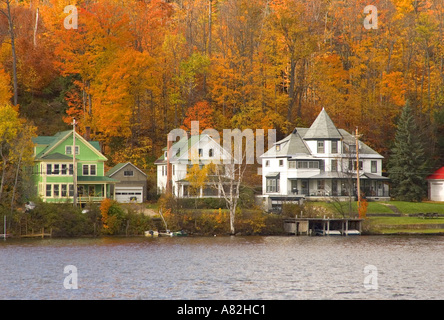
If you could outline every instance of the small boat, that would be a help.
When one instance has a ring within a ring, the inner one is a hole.
[[[331,235],[329,236],[337,235],[341,235],[341,232],[337,230],[326,230],[325,233],[325,235]]]
[[[343,234],[346,235],[358,235],[362,234],[357,230],[353,229],[347,231],[343,231]]]
[[[184,231],[183,230],[179,231],[173,232],[169,230],[166,230],[166,232],[159,232],[159,236],[176,237],[188,236],[188,234]]]
[[[315,229],[314,232],[315,235],[318,236],[334,236],[341,235],[341,232],[337,230],[327,230]]]
[[[145,236],[148,237],[157,237],[159,236],[159,232],[158,231],[148,230],[150,231],[145,231]]]
[[[168,229],[167,224],[164,218],[161,209],[159,212],[165,225],[166,229],[166,231],[162,231],[160,232],[151,230],[147,231],[145,231],[145,236],[150,237],[157,237],[161,236],[174,237],[180,237],[189,235],[183,230],[174,232],[173,232]]]

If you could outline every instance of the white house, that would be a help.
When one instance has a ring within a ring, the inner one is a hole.
[[[342,129],[337,129],[324,108],[313,123],[310,128],[295,128],[291,134],[279,141],[271,148],[261,156],[262,162],[262,196],[269,209],[273,206],[277,206],[286,201],[297,201],[301,199],[321,199],[334,197],[345,200],[350,196],[356,195],[357,176],[356,145],[356,137]],[[364,143],[359,140],[359,172],[361,192],[368,198],[379,199],[387,199],[389,195],[388,177],[382,176],[382,156]]]
[[[430,175],[426,178],[428,182],[428,190],[429,200],[434,201],[444,201],[444,167],[442,167],[436,171],[432,174]]]
[[[168,188],[168,176],[171,175],[170,180],[170,190],[173,195],[177,197],[194,197],[189,191],[190,182],[186,180],[187,174],[194,164],[198,164],[201,167],[212,162],[216,164],[222,164],[224,160],[231,159],[231,155],[216,141],[208,134],[197,135],[184,137],[170,146],[171,152],[168,160],[168,147],[163,149],[163,154],[154,162],[157,166],[157,185],[158,193],[165,193]],[[207,182],[205,187],[201,188],[199,197],[221,197],[221,191],[214,180]]]

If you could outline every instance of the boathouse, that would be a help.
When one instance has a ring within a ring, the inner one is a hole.
[[[353,218],[289,218],[284,220],[284,230],[287,234],[300,235],[324,236],[325,235],[341,235],[345,236],[352,235],[360,235],[362,231],[362,223],[363,219]]]

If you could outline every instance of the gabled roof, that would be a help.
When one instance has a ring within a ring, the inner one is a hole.
[[[292,133],[283,139],[275,143],[273,148],[272,147],[260,157],[283,157],[299,155],[305,155],[310,154],[309,149],[303,140],[300,132],[301,130],[304,135],[306,128],[295,128]],[[279,149],[275,148],[279,145]]]
[[[172,159],[181,161],[184,156],[189,161],[189,156],[188,151],[195,145],[205,138],[207,138],[215,143],[226,155],[231,157],[227,151],[208,134],[202,134],[198,135],[194,135],[189,137],[183,137],[178,141],[172,144],[172,150],[180,150],[179,157],[174,154],[172,155]],[[165,163],[165,152],[163,152],[161,156],[153,163],[155,164],[161,164]],[[167,151],[167,147],[163,147],[162,151]]]
[[[359,142],[359,152],[361,155],[366,154],[373,155],[377,157],[383,158],[383,156],[381,155],[373,149],[364,143],[360,141]],[[343,137],[343,142],[350,145],[355,145],[356,143],[355,136],[352,135],[343,129],[339,129],[339,130]]]
[[[444,166],[442,167],[434,172],[434,173],[426,177],[427,180],[444,180]]]
[[[146,174],[141,170],[130,162],[125,162],[127,163],[120,163],[116,165],[108,171],[105,175],[105,176],[110,177],[112,176],[122,169],[128,165],[132,166],[133,168],[137,170],[141,173],[146,176]]]
[[[49,160],[72,160],[72,157],[59,153],[53,153],[51,154],[45,155],[41,157],[40,158],[40,159]]]
[[[40,153],[35,156],[35,160],[44,159],[62,159],[64,160],[69,158],[72,159],[72,157],[67,156],[61,157],[59,156],[63,156],[59,153],[52,154],[51,151],[55,148],[61,143],[65,140],[72,135],[73,130],[67,130],[56,133],[54,136],[39,136],[32,139],[35,144],[41,146],[45,147]],[[100,144],[96,141],[87,141],[80,135],[76,131],[76,139],[82,141],[85,145],[89,145],[92,147],[91,150],[104,160],[107,160],[105,156],[101,153],[100,148]]]
[[[341,139],[342,137],[341,133],[340,133],[327,113],[324,107],[303,137],[307,140],[316,139]]]

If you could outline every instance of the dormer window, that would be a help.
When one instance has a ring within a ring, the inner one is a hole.
[[[281,149],[280,143],[279,145],[276,145],[276,151],[280,151]]]

